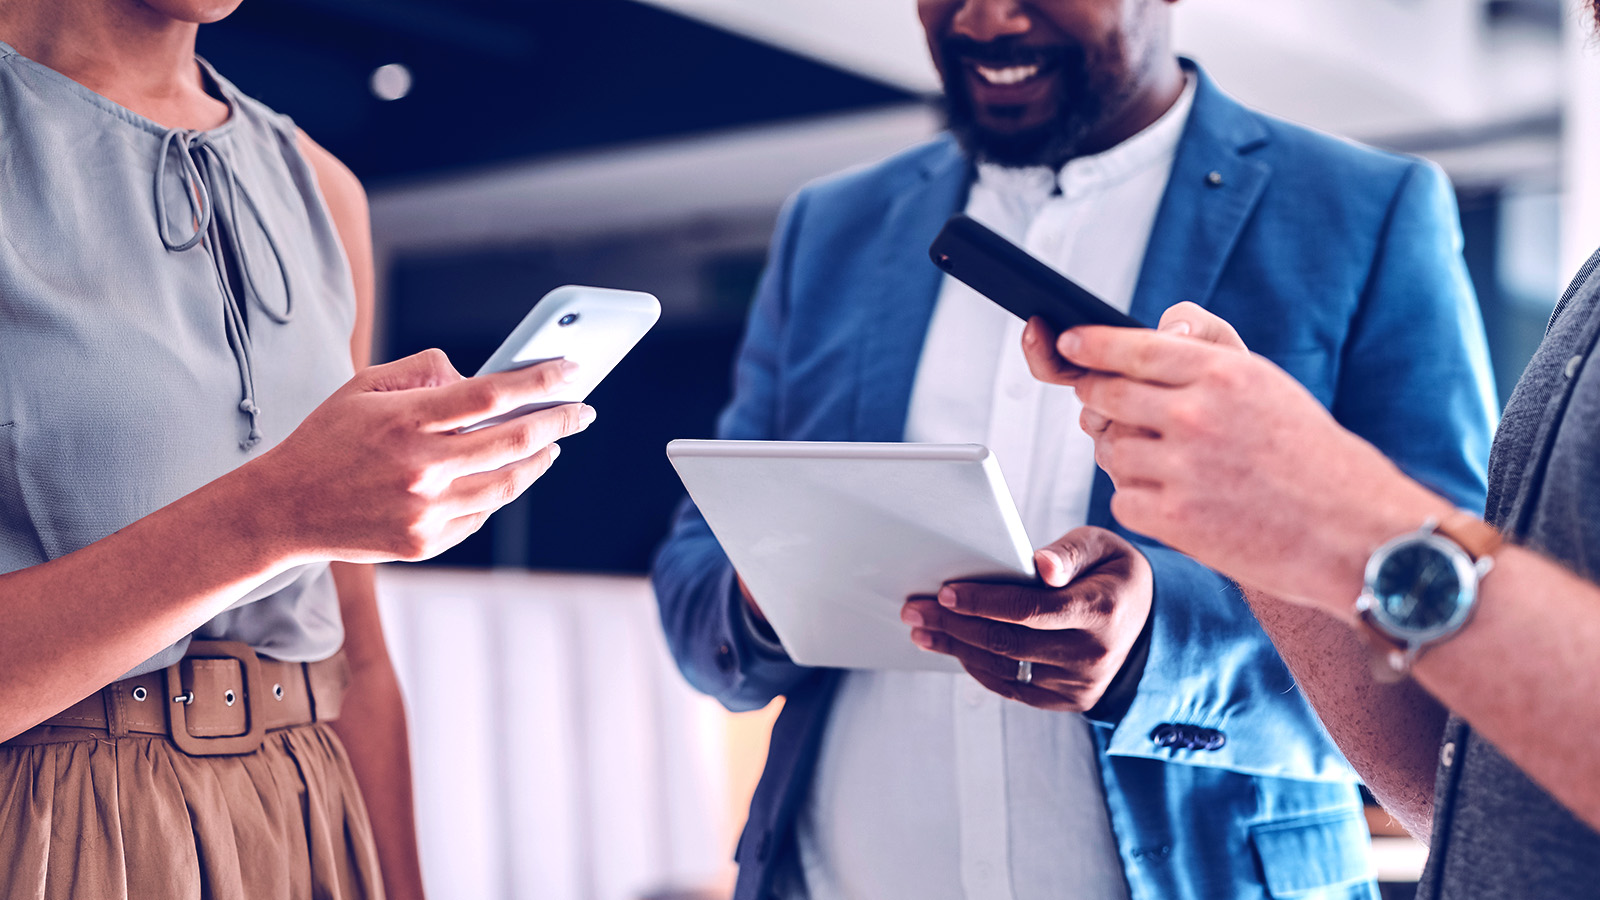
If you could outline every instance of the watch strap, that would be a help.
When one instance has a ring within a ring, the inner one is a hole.
[[[1492,558],[1504,544],[1503,535],[1494,527],[1475,515],[1464,511],[1457,511],[1444,519],[1435,526],[1434,532],[1450,540],[1463,549],[1475,563]]]
[[[1368,647],[1372,674],[1375,681],[1384,684],[1394,684],[1406,679],[1416,653],[1411,646],[1392,637],[1375,624],[1369,611],[1359,610],[1356,617],[1356,630]]]

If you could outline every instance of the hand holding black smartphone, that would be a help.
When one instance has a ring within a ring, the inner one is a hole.
[[[941,269],[1025,321],[1039,315],[1057,332],[1084,325],[1100,325],[1141,328],[1150,327],[1113,307],[997,233],[960,212],[949,219],[930,248],[930,258]]]

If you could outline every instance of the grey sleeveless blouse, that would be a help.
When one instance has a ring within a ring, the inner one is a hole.
[[[241,94],[202,62],[212,90],[232,108],[226,124],[206,132],[167,129],[0,45],[0,573],[30,567],[79,550],[238,467],[276,444],[352,374],[349,343],[356,314],[352,279],[341,245],[291,121]],[[334,586],[326,563],[288,571],[252,592],[196,632],[197,638],[239,640],[276,659],[311,662],[334,654],[344,639]],[[187,638],[128,673],[155,671],[182,656]]]

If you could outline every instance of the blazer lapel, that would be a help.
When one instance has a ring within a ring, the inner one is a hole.
[[[861,349],[854,440],[890,442],[902,440],[912,389],[931,316],[943,282],[943,273],[929,260],[928,249],[944,222],[961,206],[970,182],[970,167],[952,138],[946,138],[945,150],[929,159],[913,174],[884,217],[877,257],[863,283],[863,304],[856,319]]]
[[[1194,104],[1151,235],[1132,304],[1131,315],[1152,325],[1169,306],[1187,300],[1204,306],[1210,303],[1220,276],[1269,179],[1271,166],[1248,154],[1269,140],[1267,130],[1253,114],[1221,92],[1203,71],[1194,66],[1197,83]]]

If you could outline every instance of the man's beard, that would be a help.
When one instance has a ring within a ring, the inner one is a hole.
[[[948,126],[968,154],[978,160],[1016,168],[1042,166],[1056,169],[1079,154],[1085,138],[1104,119],[1107,109],[1118,106],[1121,92],[1091,71],[1086,50],[1077,44],[1030,48],[1009,37],[983,44],[963,37],[947,37],[940,46],[944,62],[945,104]],[[1000,133],[980,123],[967,81],[967,66],[970,61],[995,69],[1034,65],[1057,80],[1056,113],[1039,126],[1012,133]]]

